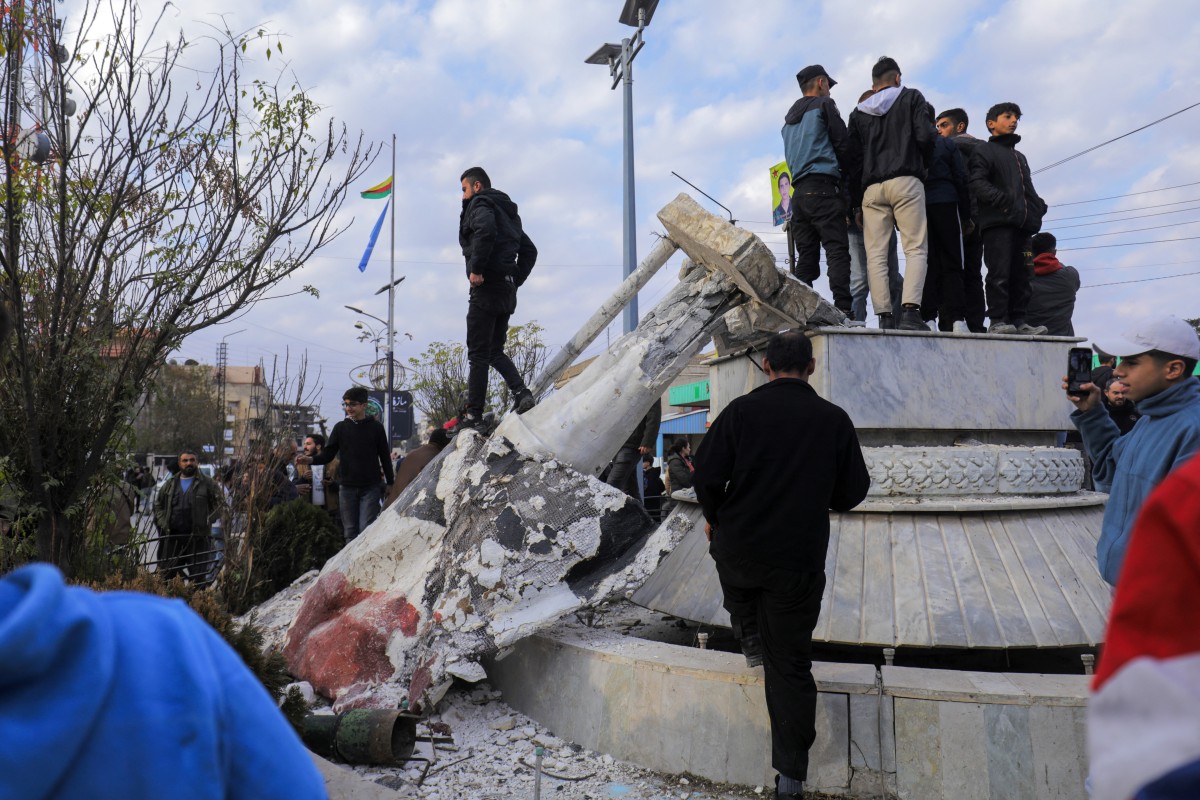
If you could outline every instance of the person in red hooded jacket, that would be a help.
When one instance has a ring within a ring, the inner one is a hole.
[[[1078,270],[1074,267],[1062,264],[1057,258],[1056,239],[1052,233],[1042,232],[1032,237],[1032,251],[1034,259],[1034,276],[1031,283],[1031,297],[1027,310],[1027,321],[1030,326],[1046,326],[1048,336],[1074,336],[1072,317],[1077,295],[1081,282]]]

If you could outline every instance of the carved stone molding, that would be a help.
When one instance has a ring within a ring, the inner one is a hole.
[[[870,497],[898,496],[1037,495],[1074,493],[1080,490],[1084,475],[1083,455],[1075,450],[1056,448],[1023,448],[996,446],[920,448],[908,447],[864,448],[864,454],[872,481]]]

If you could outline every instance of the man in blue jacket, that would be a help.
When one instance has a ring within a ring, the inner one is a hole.
[[[789,226],[795,239],[797,252],[794,275],[811,286],[820,274],[819,261],[821,245],[825,248],[830,286],[836,307],[848,316],[853,313],[850,286],[850,257],[847,232],[847,181],[851,171],[849,142],[846,126],[829,92],[836,83],[820,64],[804,67],[796,76],[803,95],[787,113],[782,133],[793,193]]]
[[[1121,358],[1113,374],[1129,387],[1127,395],[1142,416],[1125,437],[1100,401],[1100,388],[1091,383],[1083,384],[1084,395],[1067,397],[1077,408],[1071,416],[1094,463],[1093,476],[1097,490],[1109,492],[1097,549],[1098,566],[1103,577],[1110,585],[1116,585],[1133,525],[1143,501],[1163,478],[1200,449],[1200,382],[1192,375],[1200,358],[1200,339],[1190,324],[1176,317],[1159,315],[1144,319],[1120,336],[1094,343],[1096,349]]]
[[[0,578],[0,743],[0,797],[27,800],[86,798],[93,800],[150,800],[168,797],[180,800],[319,800],[327,797],[323,780],[295,732],[235,651],[183,602],[128,592],[99,592],[64,585],[62,575],[51,565],[34,563]]]

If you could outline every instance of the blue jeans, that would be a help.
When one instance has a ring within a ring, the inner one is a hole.
[[[869,289],[864,235],[861,230],[851,226],[848,231],[848,239],[851,262],[850,287],[852,299],[852,320],[865,321],[867,316],[867,300]],[[892,298],[894,320],[899,318],[902,302],[903,278],[899,270],[896,232],[893,230],[888,261],[889,285]]]
[[[381,509],[382,483],[364,487],[341,486],[339,490],[339,501],[345,539],[348,543],[355,538],[378,517]]]

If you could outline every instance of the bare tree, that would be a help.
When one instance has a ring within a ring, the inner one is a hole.
[[[0,101],[4,165],[0,251],[4,256],[3,287],[12,314],[13,332],[0,361],[0,448],[10,459],[9,479],[18,481],[35,509],[38,556],[69,569],[81,502],[128,425],[131,409],[168,353],[188,335],[243,313],[342,232],[334,220],[348,187],[372,161],[374,148],[327,121],[309,95],[288,80],[251,78],[249,56],[281,50],[277,39],[259,30],[246,35],[214,29],[198,41],[163,33],[163,14],[144,20],[136,0],[96,3],[71,19],[69,37],[55,21],[51,0],[18,0],[0,20],[0,41],[5,49]]]

